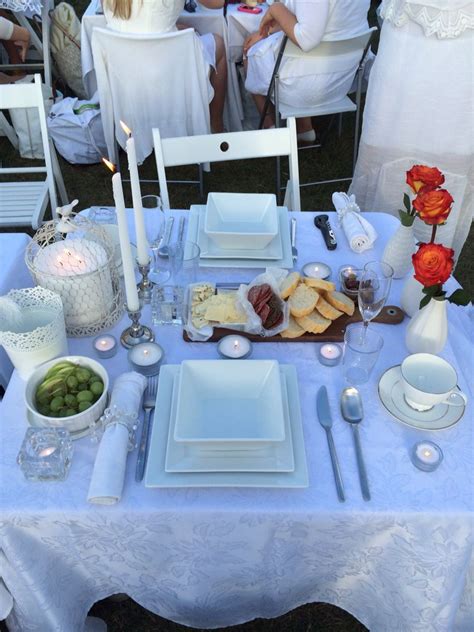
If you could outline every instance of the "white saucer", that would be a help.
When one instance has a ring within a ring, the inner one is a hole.
[[[290,472],[166,472],[165,468],[166,452],[171,412],[173,382],[180,369],[180,365],[166,365],[161,368],[152,430],[150,440],[150,447],[145,476],[145,486],[161,488],[180,487],[215,487],[304,488],[308,487],[308,477],[304,439],[301,418],[297,376],[295,367],[291,365],[280,365],[280,370],[286,377],[290,416],[290,423],[294,450],[295,470]]]
[[[452,406],[445,404],[439,404],[427,411],[416,411],[407,404],[404,397],[403,388],[401,379],[400,364],[388,369],[382,376],[379,382],[378,388],[379,396],[383,404],[390,414],[399,421],[414,428],[426,430],[439,430],[447,428],[457,423],[462,417],[466,406]]]
[[[180,375],[175,376],[173,385],[172,404],[166,455],[165,468],[166,472],[289,472],[294,471],[294,461],[292,435],[291,431],[286,378],[284,373],[280,370],[282,400],[285,428],[285,439],[271,444],[265,444],[258,448],[249,450],[222,449],[214,450],[200,448],[193,444],[174,441],[174,434],[176,421],[177,399],[178,392],[177,383]]]
[[[279,217],[279,230],[277,234],[267,247],[259,250],[223,249],[217,246],[207,235],[204,228],[205,220],[206,207],[198,206],[199,219],[197,243],[201,250],[201,258],[228,259],[228,258],[237,259],[252,259],[256,260],[260,259],[277,260],[282,258],[283,254],[281,234],[281,222]]]

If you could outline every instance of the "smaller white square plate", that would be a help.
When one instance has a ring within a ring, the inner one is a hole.
[[[283,407],[285,422],[285,440],[271,445],[266,445],[256,449],[238,451],[208,450],[197,447],[193,444],[188,444],[175,442],[173,437],[176,419],[178,385],[179,375],[175,376],[173,386],[172,405],[166,455],[165,468],[167,472],[252,472],[289,472],[294,471],[294,458],[286,379],[284,373],[280,372]]]
[[[233,449],[254,448],[265,443],[284,441],[284,423],[279,366],[277,360],[187,360],[182,362],[179,382],[174,440],[178,442],[191,442],[202,447],[228,450]]]
[[[291,365],[280,365],[280,370],[286,376],[295,465],[294,472],[203,472],[181,473],[165,471],[166,451],[170,420],[174,376],[179,375],[180,365],[163,365],[160,372],[157,398],[150,440],[150,446],[145,475],[145,486],[151,488],[226,487],[289,488],[308,488],[308,478],[304,439],[301,418],[297,376],[295,367]]]

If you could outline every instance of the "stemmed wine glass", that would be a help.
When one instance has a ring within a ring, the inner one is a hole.
[[[378,261],[373,261],[365,264],[360,280],[358,294],[358,304],[364,325],[364,332],[366,332],[369,322],[375,318],[381,311],[385,304],[389,294],[394,270],[389,264]]]
[[[146,235],[148,240],[151,254],[151,261],[149,278],[154,285],[162,285],[168,281],[170,277],[169,261],[160,257],[158,251],[163,237],[165,224],[165,217],[160,196],[154,195],[147,195],[142,197],[142,206],[143,210]]]

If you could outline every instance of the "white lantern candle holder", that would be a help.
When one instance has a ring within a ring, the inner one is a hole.
[[[68,350],[62,302],[59,295],[41,287],[37,287],[9,291],[7,297],[19,306],[18,319],[11,322],[1,322],[0,329],[0,341],[14,366],[22,379],[27,379],[36,367],[49,360],[68,354]]]
[[[106,231],[99,224],[94,224],[84,217],[77,216],[72,220],[58,223],[54,221],[45,223],[35,235],[26,250],[25,260],[37,284],[59,294],[62,298],[67,332],[71,336],[90,336],[110,327],[122,316],[123,300],[119,274],[114,257],[114,246],[110,242]]]

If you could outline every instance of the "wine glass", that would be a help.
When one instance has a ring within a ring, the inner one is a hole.
[[[360,278],[358,293],[358,304],[364,325],[364,332],[366,331],[369,323],[372,320],[380,313],[385,304],[389,294],[394,271],[390,265],[383,262],[373,261],[365,265]]]

